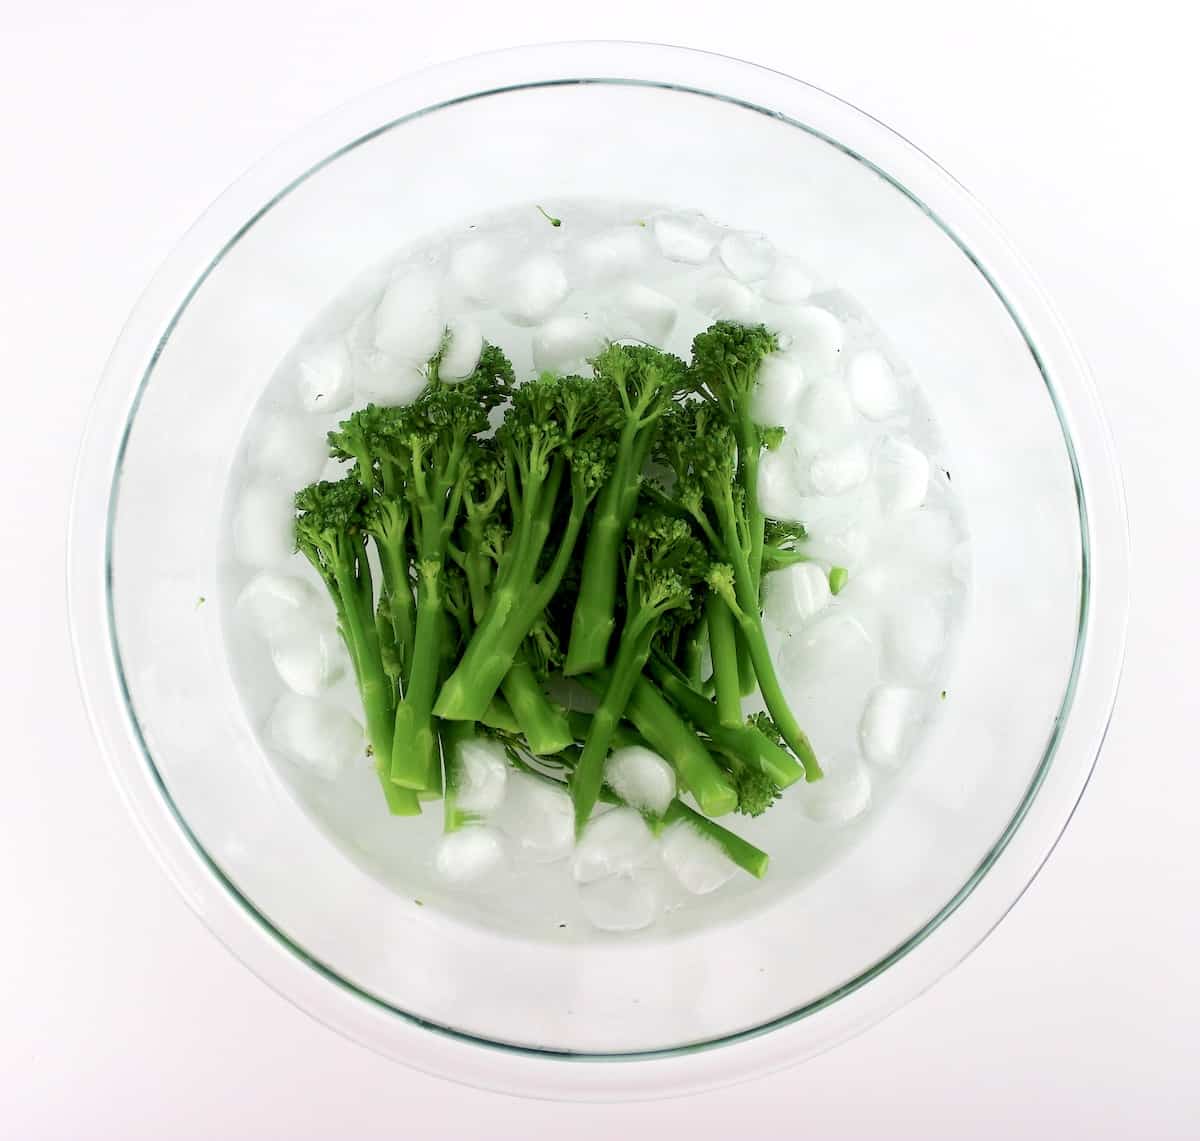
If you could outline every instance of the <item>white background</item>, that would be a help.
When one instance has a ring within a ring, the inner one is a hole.
[[[0,545],[0,718],[5,730],[0,809],[0,1136],[15,1138],[523,1138],[536,1135],[832,1138],[1193,1137],[1200,1128],[1200,1084],[1194,1075],[1200,1029],[1200,757],[1196,745],[1198,324],[1200,243],[1194,36],[1170,0],[1145,0],[1110,18],[1092,3],[783,3],[743,0],[734,6],[644,0],[317,4],[291,1],[8,3],[0,71],[0,417],[5,428]],[[322,1029],[255,980],[211,938],[171,889],[124,814],[88,731],[72,673],[64,609],[64,526],[75,447],[105,355],[144,284],[188,224],[241,170],[314,116],[409,69],[470,52],[527,41],[587,37],[657,39],[722,50],[805,77],[879,116],[939,159],[990,207],[1034,266],[1093,365],[1125,466],[1135,557],[1135,599],[1125,684],[1107,747],[1073,825],[1035,886],[986,944],[931,992],[859,1039],[790,1073],[681,1102],[567,1109],[476,1092],[403,1070]]]

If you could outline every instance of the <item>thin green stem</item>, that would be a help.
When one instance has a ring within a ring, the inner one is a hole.
[[[709,634],[709,642],[712,662],[717,714],[721,724],[736,727],[742,723],[741,690],[739,678],[736,630],[734,619],[725,602],[716,593],[708,592],[705,601],[705,613]]]

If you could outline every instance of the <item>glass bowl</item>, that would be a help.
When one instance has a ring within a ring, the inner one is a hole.
[[[1121,490],[1108,435],[1084,366],[1027,271],[972,198],[930,159],[871,117],[795,79],[719,56],[653,45],[584,43],[511,50],[438,67],[374,92],[316,124],[240,179],[187,234],[140,301],[110,359],[83,444],[70,534],[70,604],[79,673],[97,735],[134,817],[181,892],[214,933],[262,979],[320,1020],[382,1053],[432,1073],[509,1092],[557,1098],[652,1097],[702,1088],[798,1062],[880,1019],[931,984],[975,946],[1018,899],[1063,830],[1091,772],[1115,698],[1126,619],[1127,549]],[[317,313],[387,253],[464,219],[516,203],[598,196],[673,204],[773,236],[862,303],[918,377],[948,442],[974,550],[970,612],[957,652],[952,691],[893,795],[838,863],[814,878],[789,865],[787,836],[775,839],[772,887],[751,907],[737,892],[695,922],[624,938],[574,932],[533,937],[418,899],[423,870],[399,888],[374,877],[319,831],[268,761],[236,690],[221,633],[218,552],[224,490],[249,415],[265,384]]]

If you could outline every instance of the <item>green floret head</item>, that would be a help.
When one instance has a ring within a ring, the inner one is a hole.
[[[781,790],[767,775],[759,770],[743,765],[734,774],[734,783],[737,796],[737,812],[753,817],[761,815],[781,796]]]
[[[770,739],[773,743],[782,747],[786,747],[784,740],[774,720],[767,711],[763,710],[747,716],[747,724],[751,727],[757,729]]]
[[[804,524],[769,518],[765,520],[764,539],[767,544],[782,548],[790,547],[807,538],[807,531]]]
[[[687,521],[664,512],[651,511],[635,518],[628,527],[626,568],[627,582],[627,604],[631,614],[643,609],[663,614],[671,610],[696,608],[695,588],[702,581],[708,567],[708,556],[703,544],[698,541]]]
[[[674,473],[679,494],[714,483],[732,486],[735,480],[737,447],[735,434],[728,416],[724,410],[710,402],[698,400],[687,400],[673,406],[665,415],[655,442],[655,457]]]
[[[762,359],[779,348],[777,336],[763,325],[743,325],[730,321],[718,321],[693,339],[691,370],[698,384],[702,385],[717,401],[727,408],[739,407],[753,393]]]
[[[318,481],[300,490],[293,499],[297,513],[294,532],[297,548],[320,573],[328,585],[332,586],[334,573],[338,568],[347,569],[362,549],[365,526],[364,512],[365,490],[356,476],[352,475],[337,481]]]
[[[676,393],[690,389],[692,382],[687,366],[680,358],[648,345],[613,343],[592,360],[596,378],[611,384],[626,416],[653,417],[663,413]]]

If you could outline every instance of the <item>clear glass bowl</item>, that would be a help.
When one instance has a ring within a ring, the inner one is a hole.
[[[1126,621],[1127,550],[1121,491],[1108,436],[1083,364],[1022,264],[970,196],[931,160],[872,118],[797,80],[723,57],[651,45],[585,43],[518,49],[442,66],[381,89],[316,124],[237,182],[188,233],[139,303],[110,360],[83,445],[71,530],[70,601],[79,672],[96,731],[132,813],[180,890],[217,936],[266,982],[321,1020],[382,1053],[442,1076],[512,1092],[560,1098],[654,1097],[728,1082],[803,1059],[878,1020],[939,978],[986,935],[1025,889],[1066,824],[1093,767],[1115,696]],[[955,458],[953,477],[973,534],[973,599],[948,701],[894,796],[846,856],[817,879],[778,882],[764,907],[713,911],[709,922],[669,935],[527,939],[426,906],[374,879],[316,830],[266,759],[232,682],[216,606],[197,603],[215,590],[223,492],[245,422],[264,384],[317,312],[386,253],[464,218],[514,203],[596,196],[677,204],[758,231],[804,255],[867,308],[920,380]]]

